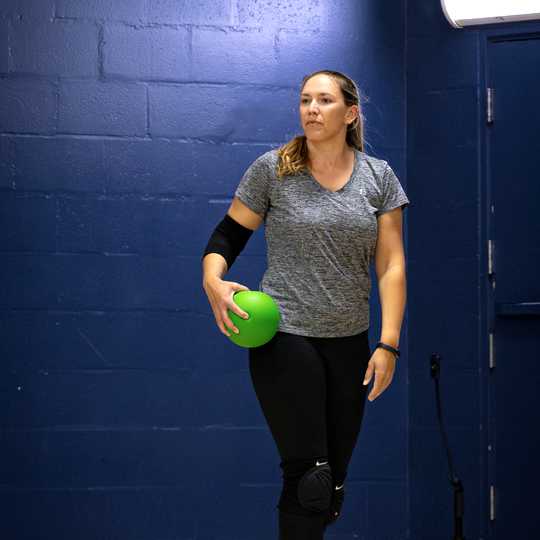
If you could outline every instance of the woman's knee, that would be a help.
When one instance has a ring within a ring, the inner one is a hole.
[[[284,511],[306,515],[325,512],[330,508],[333,492],[333,484],[332,471],[327,459],[319,458],[320,459],[301,460],[297,459],[284,461],[280,464],[283,471],[283,487],[278,508]]]

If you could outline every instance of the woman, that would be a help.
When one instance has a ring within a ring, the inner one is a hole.
[[[347,469],[361,426],[368,385],[375,373],[374,387],[369,396],[371,402],[387,388],[393,378],[406,297],[405,261],[402,238],[402,209],[410,203],[388,162],[365,155],[359,93],[355,83],[343,73],[324,69],[306,76],[302,81],[299,112],[304,134],[258,157],[247,169],[238,186],[230,208],[209,241],[203,257],[203,284],[220,331],[227,335],[238,330],[227,314],[227,308],[242,317],[249,315],[233,303],[233,294],[248,287],[221,279],[259,225],[264,221],[268,264],[259,288],[278,302],[281,318],[276,335],[263,346],[249,349],[249,368],[255,391],[281,457],[283,485],[278,505],[280,540],[321,540],[326,526],[338,518],[343,504]],[[370,278],[369,267],[374,259],[382,306],[381,339],[371,355],[368,339]]]

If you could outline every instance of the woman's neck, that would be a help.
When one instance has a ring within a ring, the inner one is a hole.
[[[350,163],[351,156],[354,154],[354,149],[350,147],[345,141],[339,144],[331,143],[321,144],[308,141],[308,163],[311,170],[315,171],[324,172],[347,167]]]

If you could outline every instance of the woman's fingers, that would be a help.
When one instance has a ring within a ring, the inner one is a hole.
[[[226,315],[226,311],[220,310],[216,302],[213,306],[214,315],[217,325],[221,332],[228,337],[230,337],[230,331],[228,326],[234,326],[230,318]]]
[[[248,319],[250,314],[240,309],[236,303],[232,302],[233,305],[229,306],[226,306],[224,312],[222,313],[222,317],[227,327],[236,333],[239,333],[239,329],[235,325],[229,316],[228,310],[230,310],[243,319]]]
[[[221,332],[229,338],[230,334],[225,326],[224,322],[221,317],[218,316],[218,314],[217,309],[214,313],[216,323]]]
[[[247,319],[249,318],[249,314],[241,309],[237,304],[233,302],[233,306],[229,306],[228,309],[229,309],[241,318],[243,319]]]
[[[235,310],[237,309],[233,310],[230,308],[228,308],[232,310],[240,318],[245,320],[249,318],[249,314],[246,313],[246,312],[239,310],[241,309]]]
[[[373,353],[369,361],[364,380],[364,385],[368,385],[374,375],[375,378],[373,387],[368,397],[369,401],[372,401],[378,397],[390,384],[392,380],[395,367],[395,359],[392,353],[379,348],[377,348]]]
[[[368,364],[363,383],[364,385],[368,385],[371,380],[373,374],[374,368],[374,363],[370,360]]]
[[[372,401],[378,397],[386,388],[388,385],[387,377],[388,373],[386,370],[379,369],[375,369],[375,382],[371,392],[368,397],[369,400]]]
[[[230,317],[229,311],[241,318],[245,320],[250,319],[250,314],[242,309],[234,300],[234,295],[238,290],[247,291],[251,290],[247,286],[234,282],[227,282],[219,280],[205,286],[205,290],[209,299],[215,318],[218,327],[223,334],[230,337],[232,333],[238,334],[239,330]]]
[[[242,318],[245,319],[249,318],[249,314],[241,309],[235,301],[234,303],[234,294],[238,291],[233,291],[230,298],[231,305],[227,307],[237,315]],[[242,288],[239,290],[249,290],[248,288],[240,284],[236,283],[235,284],[236,286]]]
[[[222,323],[218,325],[223,334],[227,336],[228,337],[230,337],[231,334],[230,333],[226,328],[224,324],[225,323]]]
[[[232,331],[237,334],[239,331],[232,321],[228,315],[226,310],[225,310],[222,315],[224,321],[226,326]]]

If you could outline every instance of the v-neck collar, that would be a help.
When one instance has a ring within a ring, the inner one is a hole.
[[[335,191],[330,190],[321,185],[311,173],[306,166],[306,175],[315,183],[319,190],[323,191],[323,192],[333,196],[337,196],[347,190],[350,186],[352,182],[359,164],[359,152],[357,148],[353,148],[354,153],[354,157],[353,168],[350,176],[347,181],[342,187]]]

